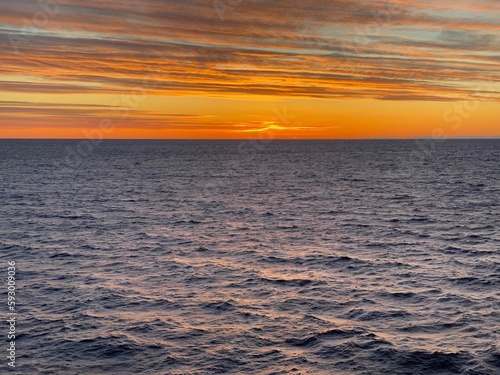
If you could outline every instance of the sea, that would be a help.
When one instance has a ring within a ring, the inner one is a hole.
[[[500,139],[289,141],[252,139],[227,141],[27,140],[0,140],[0,243],[1,315],[4,323],[0,369],[1,374],[158,374],[181,375],[244,374],[270,375],[351,374],[445,374],[500,375]],[[15,262],[15,368],[8,365],[8,269],[8,262]]]

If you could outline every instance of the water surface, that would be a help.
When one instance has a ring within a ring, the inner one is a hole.
[[[76,141],[0,141],[1,262],[16,261],[18,269],[18,331],[17,348],[19,373],[27,374],[500,374],[499,328],[500,314],[500,218],[500,140],[470,140],[440,142],[424,158],[413,141],[279,141],[258,144],[257,152],[246,152],[239,141],[106,141],[78,158],[73,150],[86,150]]]

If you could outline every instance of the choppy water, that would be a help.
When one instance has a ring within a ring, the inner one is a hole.
[[[189,142],[109,141],[100,145],[78,163],[71,150],[77,148],[78,141],[0,141],[1,261],[15,260],[18,268],[18,372],[24,374],[470,374],[500,374],[499,326],[500,318],[500,141],[466,140],[437,143],[433,152],[422,159],[411,153],[416,147],[413,141],[274,142],[258,145],[258,152],[248,154],[239,142]]]

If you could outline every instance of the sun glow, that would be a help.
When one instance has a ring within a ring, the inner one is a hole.
[[[284,3],[261,4],[246,2],[225,9],[222,15],[208,0],[172,5],[168,2],[144,3],[139,10],[134,2],[113,0],[104,3],[93,0],[78,7],[63,2],[29,29],[23,28],[23,20],[34,20],[36,12],[45,12],[35,0],[0,4],[0,27],[3,71],[0,75],[0,138],[82,138],[104,120],[113,122],[113,129],[105,138],[245,138],[261,133],[272,133],[274,138],[386,138],[430,137],[437,132],[450,137],[482,136],[491,138],[500,134],[495,118],[499,111],[500,89],[498,82],[499,8],[491,2],[464,0],[458,3],[447,0],[435,6],[412,0],[379,2],[365,1],[341,8],[332,3],[307,0],[290,6]],[[324,14],[336,14],[331,20]]]

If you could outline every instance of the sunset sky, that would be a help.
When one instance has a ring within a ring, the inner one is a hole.
[[[215,0],[0,0],[0,138],[80,138],[102,136],[108,138],[382,138],[500,136],[500,1],[496,0],[296,0]]]

